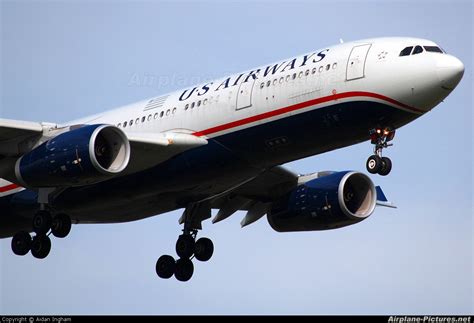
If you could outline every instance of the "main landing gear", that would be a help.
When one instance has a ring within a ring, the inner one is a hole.
[[[15,234],[12,239],[11,246],[13,252],[17,255],[24,256],[30,251],[35,258],[42,259],[48,256],[51,249],[51,241],[48,235],[52,234],[58,238],[63,238],[67,236],[71,229],[71,218],[65,214],[60,213],[53,217],[50,211],[46,210],[39,210],[33,218],[32,225],[32,231],[34,231],[36,235],[32,238],[29,232],[21,231]]]
[[[382,129],[382,128],[371,129],[369,132],[372,144],[375,145],[374,150],[374,155],[369,157],[366,163],[366,167],[368,172],[373,174],[377,174],[384,176],[388,175],[392,168],[392,164],[391,160],[387,157],[382,157],[382,149],[394,145],[387,143],[394,139],[395,134],[395,130],[392,130],[389,128]]]
[[[202,228],[200,221],[208,217],[207,212],[210,218],[210,208],[199,206],[197,207],[191,206],[185,210],[183,217],[184,226],[183,233],[179,237],[176,243],[176,252],[179,258],[176,261],[171,255],[163,255],[157,260],[156,267],[156,272],[159,277],[166,279],[170,278],[174,275],[176,279],[183,282],[188,281],[192,277],[194,270],[194,266],[192,260],[194,258],[200,261],[205,262],[209,260],[212,256],[214,251],[214,246],[211,240],[207,238],[201,238],[196,241],[198,230]]]
[[[161,278],[168,279],[174,275],[176,279],[183,282],[187,281],[192,277],[194,270],[192,259],[193,258],[203,262],[208,261],[212,256],[214,249],[212,241],[207,238],[201,238],[196,241],[197,230],[192,230],[189,232],[183,229],[183,234],[180,235],[176,243],[176,252],[179,258],[177,261],[171,255],[164,255],[159,258],[156,264],[156,273]]]

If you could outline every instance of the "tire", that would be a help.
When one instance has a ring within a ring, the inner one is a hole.
[[[53,235],[58,238],[64,238],[70,233],[71,229],[71,220],[69,216],[63,213],[59,214],[53,219],[51,229]]]
[[[176,265],[176,269],[174,274],[177,280],[180,281],[184,282],[188,281],[192,277],[194,270],[194,266],[191,260],[186,258],[182,258],[177,260]]]
[[[172,277],[175,272],[176,268],[176,263],[175,259],[171,256],[167,255],[163,255],[157,260],[156,267],[156,272],[159,277],[164,279],[168,279]]]
[[[34,215],[33,220],[33,230],[37,235],[46,234],[49,230],[51,228],[52,220],[51,214],[47,211],[41,210]]]
[[[383,157],[382,160],[382,166],[378,173],[379,175],[384,176],[388,175],[391,171],[392,167],[392,163],[390,159],[387,157]]]
[[[25,231],[20,231],[14,235],[11,242],[11,246],[13,253],[17,255],[22,256],[26,255],[30,250],[32,241],[31,237],[29,233]]]
[[[51,241],[49,237],[45,235],[38,235],[33,238],[31,248],[31,252],[34,257],[39,259],[43,259],[47,257],[50,252],[51,248]]]
[[[182,234],[184,235],[180,235],[177,241],[176,246],[176,251],[177,255],[181,258],[188,258],[188,259],[194,254],[195,248],[195,243],[194,238],[190,235],[186,235]]]
[[[207,238],[202,238],[198,239],[195,245],[195,252],[194,254],[196,259],[203,262],[207,261],[211,258],[213,254],[214,248],[213,244],[211,240]]]
[[[366,166],[368,172],[372,174],[377,174],[380,170],[382,166],[382,160],[379,156],[375,155],[372,155],[367,159]]]

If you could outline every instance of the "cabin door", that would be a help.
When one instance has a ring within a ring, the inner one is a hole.
[[[351,51],[348,62],[347,66],[346,75],[346,80],[348,81],[365,77],[365,67],[367,55],[370,48],[371,44],[362,45],[354,46]]]

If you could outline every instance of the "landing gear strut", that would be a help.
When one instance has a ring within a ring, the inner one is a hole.
[[[369,157],[366,163],[366,167],[368,172],[373,174],[377,174],[384,176],[388,175],[392,168],[392,164],[391,160],[387,157],[382,157],[382,152],[383,148],[387,148],[393,145],[388,142],[394,139],[395,134],[395,130],[391,130],[390,128],[381,129],[383,128],[378,128],[370,130],[369,135],[370,133],[371,142],[374,146],[374,155]]]
[[[201,212],[202,208],[190,206],[192,207],[187,208],[183,216],[184,218],[184,225],[183,234],[180,235],[176,243],[176,252],[179,258],[177,261],[171,255],[164,255],[159,258],[156,264],[156,272],[159,277],[166,279],[170,278],[174,275],[177,280],[184,282],[190,280],[194,271],[193,258],[203,262],[208,261],[212,256],[214,249],[212,241],[207,238],[201,238],[196,241],[196,238],[198,231],[197,227],[201,228],[199,214],[194,214]]]

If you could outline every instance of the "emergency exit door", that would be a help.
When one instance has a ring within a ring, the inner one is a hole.
[[[252,106],[252,95],[255,82],[255,80],[252,76],[247,82],[242,82],[239,87],[237,95],[236,110],[244,109]]]

